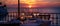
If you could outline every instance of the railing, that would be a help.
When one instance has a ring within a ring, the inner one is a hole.
[[[39,13],[43,15],[48,15],[49,14],[50,15],[51,25],[54,26],[58,26],[60,24],[59,20],[60,22],[60,13]],[[15,18],[19,15],[18,14],[17,12],[9,12],[6,18],[5,17],[5,21],[10,21],[10,20]]]
[[[18,12],[9,12],[6,18],[8,19],[5,20],[9,20],[10,22],[10,20],[18,17]]]

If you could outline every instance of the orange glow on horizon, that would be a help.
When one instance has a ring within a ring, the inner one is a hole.
[[[34,5],[36,1],[34,0],[20,0],[20,3],[28,4],[29,9],[30,8],[33,6],[33,3]]]
[[[43,2],[43,0],[20,0],[20,4],[21,3],[29,5],[26,7],[33,8],[31,7],[36,7],[38,5],[44,5],[45,3],[45,5],[49,3],[47,2]]]

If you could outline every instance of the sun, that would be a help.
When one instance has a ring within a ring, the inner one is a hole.
[[[27,7],[32,8],[31,4],[30,6]]]

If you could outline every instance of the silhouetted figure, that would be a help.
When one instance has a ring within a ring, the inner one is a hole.
[[[3,21],[3,17],[4,19],[8,14],[7,8],[6,5],[2,6],[2,2],[0,2],[0,21]],[[0,22],[0,26],[19,26],[18,22],[19,24],[19,20],[13,19],[10,21],[8,21],[4,23],[5,22]]]
[[[4,17],[6,17],[8,14],[7,9],[3,8],[7,6],[5,4],[3,7],[1,2],[0,1],[0,21],[2,21]]]

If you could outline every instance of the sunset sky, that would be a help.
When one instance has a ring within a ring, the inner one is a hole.
[[[27,4],[31,3],[29,4],[33,3],[31,4],[38,3],[43,3],[47,2],[50,3],[55,2],[56,4],[56,2],[60,3],[60,0],[20,0],[20,3],[25,3]],[[2,1],[7,1],[8,4],[12,3],[15,4],[17,4],[18,0],[4,0]],[[10,2],[11,3],[9,3],[9,2]]]
[[[52,6],[53,5],[54,7],[54,5],[58,6],[60,3],[59,1],[60,1],[60,0],[24,0],[20,0],[20,2],[22,5],[27,4],[29,8],[30,7],[41,7]]]
[[[35,4],[38,5],[42,5],[47,4],[45,5],[49,4],[53,4],[60,3],[60,0],[20,0],[20,3],[31,5]],[[1,1],[6,1],[7,4],[18,4],[18,0],[3,0]]]
[[[31,8],[32,7],[60,7],[60,0],[20,0],[20,7],[27,7]],[[10,7],[9,11],[13,11],[17,11],[18,4],[17,6],[18,2],[18,0],[0,0],[2,1],[6,1],[3,3],[6,3],[8,7],[9,9]],[[55,11],[54,8],[53,10]],[[14,10],[14,9],[15,9],[16,10]],[[57,10],[58,10],[58,9],[57,8]]]
[[[55,4],[56,6],[60,6],[60,0],[20,0],[20,4],[22,4],[21,7],[23,6],[23,7],[26,6],[26,7],[46,7],[46,6],[54,6]],[[8,5],[15,5],[18,4],[18,0],[0,0]],[[23,5],[25,5],[23,6]]]

